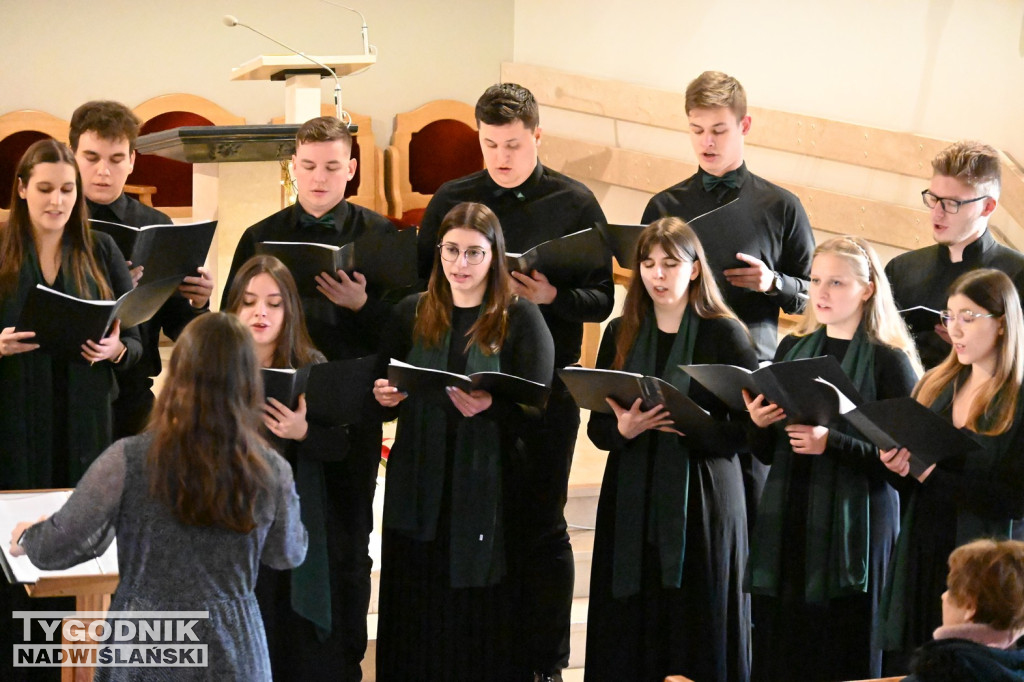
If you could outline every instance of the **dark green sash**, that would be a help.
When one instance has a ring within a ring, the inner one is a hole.
[[[308,532],[308,545],[305,561],[291,571],[291,606],[296,613],[314,624],[320,642],[324,641],[330,636],[332,627],[332,601],[328,557],[325,510],[326,487],[322,462],[297,455],[295,459],[295,485],[301,501],[301,519]]]
[[[815,456],[793,454],[783,427],[777,423],[775,453],[757,515],[758,527],[751,542],[748,578],[751,593],[779,596],[780,588],[785,515],[794,457],[811,457],[810,487],[808,496],[805,547],[805,598],[808,603],[820,603],[839,596],[868,591],[870,528],[869,481],[865,475],[839,465],[827,454]],[[840,365],[866,401],[875,400],[874,347],[859,326]],[[783,360],[817,357],[823,353],[827,332],[823,327],[814,333],[799,339]],[[844,424],[833,423],[827,426],[849,433],[856,433]]]
[[[663,588],[680,588],[685,548],[689,478],[689,454],[685,439],[666,432],[646,431],[625,446],[619,458],[615,520],[613,579],[613,597],[624,598],[640,592],[644,535],[644,512],[647,495],[646,481],[652,438],[655,442],[650,511],[646,540],[659,548]],[[687,395],[690,378],[679,366],[691,364],[700,318],[688,305],[660,376]],[[658,330],[655,317],[652,313],[642,324],[637,339],[626,360],[623,370],[650,375],[655,368],[657,352]]]
[[[501,430],[487,414],[470,418],[458,418],[451,476],[450,553],[451,586],[457,588],[493,585],[501,580],[505,572],[504,540],[502,519]],[[435,397],[411,395],[402,402],[395,442],[388,464],[383,526],[422,543],[435,540],[445,480],[446,454],[449,413],[444,402]],[[410,364],[446,371],[451,337],[450,331],[439,346],[430,348],[416,342],[407,359]],[[475,343],[468,352],[466,372],[500,371],[500,354],[485,355]]]

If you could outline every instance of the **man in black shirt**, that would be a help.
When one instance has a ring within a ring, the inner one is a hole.
[[[137,227],[171,223],[170,217],[141,203],[124,193],[124,187],[135,161],[135,145],[139,132],[139,119],[122,103],[110,101],[92,101],[76,108],[70,124],[69,141],[79,166],[90,218]],[[143,347],[142,357],[134,366],[117,374],[119,393],[112,406],[114,440],[136,434],[145,428],[154,400],[152,379],[161,373],[159,341],[161,331],[175,340],[185,325],[198,315],[208,310],[213,284],[208,271],[200,267],[197,276],[186,277],[179,288],[180,296],[172,296],[151,319],[139,326]],[[131,271],[136,284],[143,273],[141,265]]]
[[[310,647],[272,646],[272,665],[276,678],[359,680],[367,641],[366,619],[370,599],[372,559],[369,554],[369,540],[373,525],[372,506],[382,442],[381,422],[368,421],[348,428],[349,449],[343,460],[323,461],[326,524],[333,608],[331,635],[311,657],[302,653]],[[265,241],[308,242],[342,246],[367,233],[393,232],[396,228],[385,217],[344,200],[346,186],[355,174],[357,159],[351,158],[352,138],[346,125],[335,117],[317,117],[306,122],[297,130],[294,164],[298,201],[248,228],[237,245],[224,291],[223,306],[236,271],[256,253],[256,244]],[[315,346],[330,360],[352,359],[376,353],[380,334],[390,314],[390,305],[366,293],[366,279],[358,272],[351,277],[338,270],[340,281],[322,274],[316,278],[321,295],[301,298],[309,332]],[[311,624],[301,631],[274,633],[287,639],[316,637]],[[340,673],[326,657],[340,659]],[[294,651],[290,661],[280,652]]]
[[[994,268],[1005,272],[1013,281],[1019,294],[1024,292],[1024,254],[997,243],[988,228],[989,218],[996,208],[1000,194],[1001,170],[998,152],[990,146],[971,141],[960,141],[946,148],[932,160],[933,174],[928,189],[921,193],[925,204],[929,208],[935,244],[905,253],[892,259],[885,268],[898,306],[905,309],[921,306],[941,311],[946,308],[948,288],[961,274],[979,268]],[[950,339],[935,315],[934,322],[911,329],[925,369],[935,367],[950,353]]]
[[[697,174],[653,196],[641,217],[644,225],[667,215],[686,219],[701,241],[708,261],[726,301],[749,328],[759,362],[772,361],[778,341],[778,317],[781,310],[791,314],[803,311],[815,241],[805,212],[796,195],[748,171],[743,160],[744,138],[751,126],[744,89],[736,79],[721,72],[706,71],[688,85],[685,98],[690,138],[699,166]],[[739,457],[744,473],[748,521],[751,530],[768,468],[745,453]]]
[[[476,119],[486,169],[441,185],[426,209],[419,235],[419,274],[424,280],[429,276],[437,244],[436,235],[442,219],[454,205],[467,201],[483,203],[497,214],[509,252],[524,252],[537,244],[591,227],[606,219],[594,195],[582,184],[540,164],[537,150],[541,139],[538,106],[531,92],[516,84],[506,83],[488,88],[476,104]],[[580,421],[579,409],[556,375],[553,379],[553,390],[540,427],[524,435],[530,490],[527,549],[524,561],[525,598],[530,614],[525,624],[529,661],[537,680],[557,680],[568,663],[570,614],[575,568],[564,515],[570,466]],[[584,322],[602,322],[611,312],[614,298],[610,255],[605,265],[580,282],[559,283],[558,273],[512,273],[515,293],[538,304],[555,342],[555,368],[576,364],[580,356]]]

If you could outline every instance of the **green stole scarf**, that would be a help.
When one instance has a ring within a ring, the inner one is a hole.
[[[882,648],[886,650],[902,650],[908,648],[906,629],[906,611],[903,607],[910,598],[910,584],[915,579],[908,574],[913,528],[916,522],[918,497],[916,489],[901,520],[901,529],[891,564],[890,575],[882,595],[880,610],[879,637]],[[1013,441],[1024,420],[1024,401],[1019,398],[1013,426],[1004,433],[994,436],[981,435],[972,431],[961,429],[979,445],[980,449],[969,454],[964,463],[964,472],[978,472],[992,469]],[[957,511],[955,543],[957,547],[979,538],[1008,539],[1012,534],[1012,521],[1005,519],[987,519],[962,509]],[[929,409],[940,414],[951,409],[955,382],[951,382],[937,397]],[[987,426],[984,415],[979,426],[983,431]]]
[[[797,457],[811,457],[805,545],[805,599],[807,603],[821,603],[835,597],[868,591],[870,528],[869,481],[865,475],[840,466],[827,454],[815,456],[794,454],[782,425],[775,425],[776,433],[774,456],[758,511],[758,529],[752,539],[748,575],[750,592],[778,597],[781,593],[781,574],[784,531],[783,524],[794,461]],[[840,365],[866,402],[876,398],[874,372],[874,348],[861,326],[857,330]],[[823,327],[815,332],[799,339],[783,360],[817,357],[823,353],[827,330]],[[828,426],[846,433],[855,433],[847,425],[835,423]]]
[[[640,589],[644,540],[658,547],[663,588],[680,588],[685,548],[689,478],[689,453],[686,440],[674,434],[648,430],[626,444],[619,458],[615,520],[613,578],[613,597],[622,598],[637,594]],[[700,320],[688,305],[660,376],[673,385],[684,395],[688,394],[690,378],[679,366],[691,364]],[[650,314],[643,322],[623,369],[630,372],[649,374],[656,368],[658,329],[654,314]],[[652,437],[654,442],[650,511],[646,539],[644,533],[644,513],[647,496],[647,479]]]
[[[296,452],[294,468],[296,490],[301,500],[301,519],[308,532],[308,545],[305,561],[290,572],[292,610],[314,625],[318,639],[323,642],[330,636],[332,627],[332,601],[328,557],[325,512],[326,488],[323,463],[310,457],[304,457],[298,454],[299,447],[295,443],[275,439],[282,448],[289,448]]]
[[[90,464],[111,441],[110,404],[114,387],[112,369],[106,362],[91,366],[79,358],[67,361],[67,386],[68,424],[53,425],[53,368],[55,362],[65,362],[41,351],[33,351],[0,360],[5,366],[0,374],[11,392],[0,402],[6,414],[0,418],[0,430],[14,441],[7,445],[16,451],[21,450],[29,457],[3,457],[4,478],[17,488],[46,488],[76,484]],[[34,244],[29,242],[20,268],[17,290],[9,300],[2,303],[2,326],[14,326],[30,291],[41,283],[46,285]],[[63,247],[61,268],[65,292],[73,296],[99,299],[99,287],[90,276],[85,293],[79,290],[74,281],[70,265],[70,248],[66,243]],[[68,481],[54,480],[52,475],[54,458],[68,459]],[[53,452],[53,433],[59,428],[67,430],[67,452]]]
[[[444,486],[449,418],[457,418],[451,476],[450,547],[450,576],[452,588],[481,587],[497,584],[505,575],[505,564],[502,513],[501,443],[502,435],[497,423],[484,414],[469,418],[450,417],[446,397],[410,395],[402,404],[395,442],[389,461],[383,525],[418,542],[432,542],[436,537]],[[406,361],[420,367],[447,370],[451,330],[437,347],[426,347],[419,342],[414,344]],[[484,371],[500,371],[500,354],[485,355],[475,343],[468,352],[466,374]]]

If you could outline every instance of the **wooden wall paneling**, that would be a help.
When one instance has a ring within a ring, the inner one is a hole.
[[[838,234],[855,234],[872,241],[905,249],[919,248],[931,243],[926,211],[788,183],[777,183],[799,196],[815,229]],[[653,194],[693,174],[697,170],[694,164],[638,152],[548,135],[544,136],[540,151],[541,161],[550,167],[578,179],[587,179],[629,188]]]

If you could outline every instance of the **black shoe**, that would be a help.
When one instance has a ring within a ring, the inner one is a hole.
[[[560,672],[556,672],[551,674],[535,672],[532,678],[534,682],[562,682],[562,677]]]

